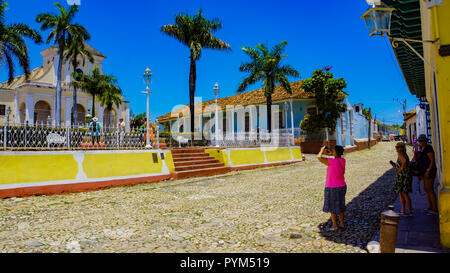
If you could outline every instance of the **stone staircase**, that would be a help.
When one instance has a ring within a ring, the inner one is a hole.
[[[216,159],[205,152],[203,148],[176,148],[171,150],[174,163],[175,169],[176,178],[180,179],[185,178],[194,177],[209,176],[226,173],[230,171],[230,168],[225,166]]]

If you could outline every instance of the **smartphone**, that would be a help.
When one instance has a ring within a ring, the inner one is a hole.
[[[395,168],[398,166],[391,160],[391,161],[388,162]]]

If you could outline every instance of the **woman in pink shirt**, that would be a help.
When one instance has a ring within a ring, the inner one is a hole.
[[[324,158],[322,155],[327,146],[322,147],[317,157],[320,162],[328,166],[326,180],[324,198],[324,204],[323,211],[331,213],[331,216],[333,227],[329,230],[338,231],[337,216],[339,214],[340,228],[345,228],[344,222],[345,202],[345,196],[347,187],[345,181],[345,160],[342,156],[344,152],[344,148],[338,145],[333,148],[333,154],[334,158]]]

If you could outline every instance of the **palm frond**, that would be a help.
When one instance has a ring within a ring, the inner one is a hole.
[[[42,42],[42,37],[39,32],[22,23],[17,23],[15,24],[14,24],[9,27],[11,31],[17,33],[17,34],[31,39],[36,43],[38,44]]]

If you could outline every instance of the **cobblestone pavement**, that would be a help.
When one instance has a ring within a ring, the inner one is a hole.
[[[307,155],[306,162],[289,165],[235,172],[220,176],[188,179],[113,188],[98,191],[63,195],[5,199],[0,201],[0,252],[247,252],[366,252],[365,247],[379,227],[379,213],[396,200],[392,188],[394,174],[388,162],[395,159],[394,143],[380,143],[371,149],[347,154],[347,180],[348,185],[346,221],[348,229],[335,233],[325,231],[324,227],[330,226],[330,215],[322,212],[326,166],[319,163],[314,155]]]

